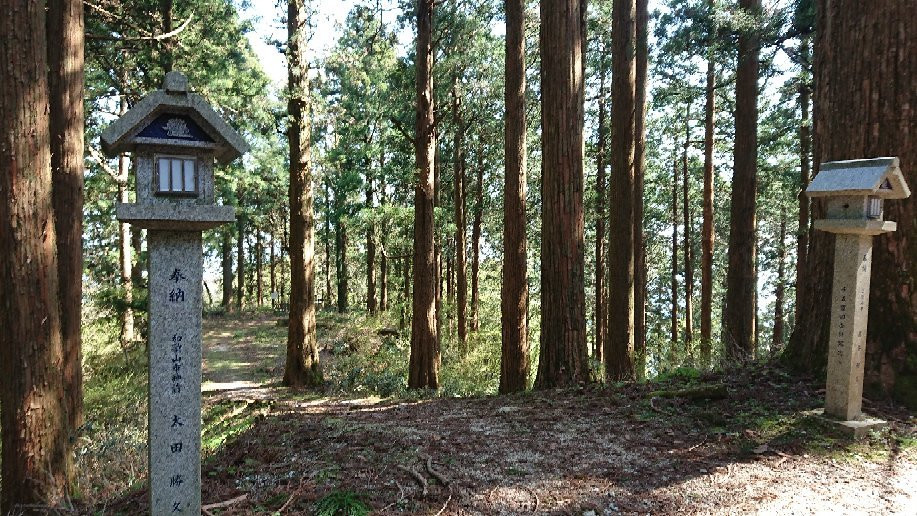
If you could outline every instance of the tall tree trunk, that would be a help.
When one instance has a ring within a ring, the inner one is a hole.
[[[245,222],[244,217],[240,216],[236,222],[237,230],[236,239],[237,249],[236,268],[237,280],[236,289],[236,307],[240,314],[244,306],[245,282],[245,256],[244,252],[245,232]],[[243,197],[239,194],[239,200]]]
[[[270,253],[269,257],[271,304],[272,309],[277,309],[277,294],[276,271],[276,249],[275,251],[276,244],[274,234],[274,228],[272,223],[271,231],[269,238]]]
[[[336,234],[336,261],[337,283],[337,308],[339,313],[343,313],[347,311],[349,307],[349,277],[347,257],[347,248],[348,244],[347,233],[347,229],[342,217],[339,218],[335,228]]]
[[[384,313],[388,308],[388,261],[387,250],[383,244],[381,251],[380,266],[380,281],[379,310]]]
[[[120,281],[124,294],[125,308],[120,316],[120,340],[122,348],[127,349],[134,340],[134,314],[132,306],[133,298],[131,242],[131,224],[124,222],[119,222],[119,261]],[[120,154],[118,162],[118,169],[116,181],[118,192],[118,202],[125,203],[130,202],[128,189],[129,179],[129,162],[126,154]],[[127,80],[124,71],[121,82],[122,88],[119,105],[119,116],[123,116],[128,110],[127,96],[123,90]]]
[[[413,389],[428,388],[437,389],[440,355],[437,327],[436,298],[436,264],[434,248],[434,220],[433,216],[434,190],[433,164],[435,151],[432,66],[432,27],[434,0],[417,0],[416,84],[415,166],[418,175],[415,190],[413,297],[413,309],[408,387]]]
[[[610,180],[610,233],[615,235],[609,254],[609,311],[608,334],[604,352],[606,377],[610,381],[627,380],[635,377],[634,364],[634,233],[635,229],[634,204],[634,188],[636,65],[635,45],[636,41],[636,5],[634,0],[613,0],[613,10],[612,31],[614,35],[612,43],[612,174]]]
[[[728,263],[726,283],[724,351],[726,360],[741,361],[750,359],[755,355],[756,228],[757,154],[757,88],[760,49],[757,28],[753,28],[740,33],[738,47],[738,64],[736,78],[736,102],[734,156],[734,170],[732,182]],[[760,0],[740,0],[739,5],[744,11],[757,16],[760,10]]]
[[[331,194],[328,175],[324,178],[325,200],[325,233],[324,237],[325,249],[325,291],[324,302],[329,305],[331,304],[332,294],[331,266],[332,258],[331,228],[332,214],[332,209]]]
[[[583,106],[584,98],[582,64],[584,2],[580,0],[541,0],[541,31],[540,29],[542,126],[542,177],[541,328],[540,357],[535,384],[536,388],[552,388],[584,382],[589,378],[586,357],[584,270],[583,150]]]
[[[123,348],[128,348],[134,340],[134,315],[132,306],[133,300],[131,241],[131,227],[129,223],[119,221],[119,260],[120,282],[124,292],[124,300],[126,305],[120,317],[120,341]],[[119,158],[117,189],[118,187],[118,201],[122,203],[130,202],[128,191],[128,157],[123,153]],[[126,113],[126,101],[122,101],[122,108]]]
[[[906,181],[913,190],[917,182],[917,144],[914,137],[914,108],[917,104],[917,90],[913,86],[913,79],[917,74],[917,37],[906,26],[917,6],[914,1],[876,0],[864,10],[861,3],[846,1],[824,2],[817,2],[815,54],[814,140],[816,164],[828,161],[881,156],[897,156]],[[897,231],[876,238],[874,243],[869,315],[866,347],[865,392],[871,395],[890,394],[913,409],[917,408],[917,348],[914,344],[917,330],[917,239],[917,202],[912,198],[884,202],[885,219],[898,222]],[[801,309],[784,358],[795,367],[814,372],[824,372],[827,359],[830,322],[830,302],[833,267],[833,236],[821,231],[812,233],[805,270],[805,282],[800,298]],[[816,219],[826,217],[823,204],[815,201],[812,217]]]
[[[295,388],[321,386],[322,378],[316,339],[314,261],[313,173],[312,169],[308,67],[306,56],[308,17],[304,0],[288,0],[288,48],[287,52],[289,93],[288,106],[290,121],[288,132],[290,155],[290,185],[289,189],[290,229],[291,288],[286,360],[283,384]]]
[[[795,288],[797,298],[795,305],[795,321],[800,320],[800,293],[804,289],[810,230],[810,206],[809,199],[805,192],[810,180],[811,168],[810,156],[811,152],[811,130],[809,115],[811,84],[808,71],[804,70],[800,75],[799,94],[799,103],[801,114],[799,134],[800,182],[797,239],[796,273]],[[811,60],[809,40],[808,36],[801,39],[800,58],[803,67]]]
[[[472,252],[471,275],[471,330],[475,332],[479,330],[480,321],[479,312],[480,305],[479,284],[481,237],[482,237],[483,193],[484,153],[483,134],[478,132],[477,153],[475,202],[472,225]]]
[[[608,313],[606,304],[607,296],[607,288],[604,280],[607,272],[605,261],[605,224],[607,197],[605,185],[606,181],[605,171],[606,137],[606,86],[607,64],[604,45],[599,48],[599,73],[600,81],[598,103],[598,120],[596,162],[597,171],[596,182],[596,201],[595,274],[595,311],[594,318],[595,332],[593,350],[593,359],[603,363],[603,348],[606,337],[606,328]]]
[[[688,163],[688,150],[690,143],[690,106],[686,113],[686,129],[682,157],[683,187],[683,199],[682,203],[684,272],[685,308],[684,314],[685,324],[685,349],[687,357],[691,357],[693,353],[692,345],[693,339],[693,265],[691,217],[689,200],[690,190]]]
[[[501,362],[499,392],[503,394],[522,391],[527,387],[529,366],[526,313],[528,304],[526,238],[526,173],[527,169],[525,103],[525,43],[524,30],[525,8],[524,0],[506,0],[505,83],[504,97],[506,114],[504,132],[505,137],[504,216],[503,226],[504,232],[503,281],[501,289]],[[473,237],[476,263],[478,250],[477,239]],[[478,170],[482,174],[483,163],[479,163]],[[484,189],[479,179],[478,190]],[[474,292],[475,302],[477,297],[475,284]],[[479,147],[479,162],[482,153]]]
[[[375,275],[375,261],[376,253],[375,230],[374,224],[371,221],[366,232],[366,277],[367,299],[367,309],[370,314],[375,315],[377,311],[376,284]],[[367,209],[372,209],[374,192],[373,187],[373,178],[367,166],[366,205]]]
[[[383,231],[381,235],[380,281],[379,292],[379,310],[383,312],[387,311],[389,306],[388,281],[388,273],[389,261],[387,244],[388,244],[387,232]],[[384,207],[388,204],[387,197],[387,188],[385,178],[385,152],[382,151],[380,157],[380,206]]]
[[[69,414],[70,398],[65,390],[67,386],[62,371],[63,361],[72,359],[62,336],[60,276],[52,194],[51,138],[66,122],[64,117],[54,119],[63,124],[52,131],[48,122],[49,98],[45,3],[20,0],[1,0],[0,6],[0,99],[0,118],[4,124],[3,142],[0,146],[0,282],[5,293],[0,298],[0,404],[0,435],[2,439],[0,513],[19,513],[18,504],[56,505],[67,498],[71,468]],[[53,144],[73,145],[68,141]],[[65,106],[55,103],[56,110]]]
[[[256,295],[258,307],[262,307],[264,303],[263,294],[263,256],[264,252],[263,247],[263,234],[260,228],[256,228],[256,243],[255,247],[256,267]]]
[[[714,228],[714,173],[713,154],[715,134],[714,129],[715,101],[715,85],[716,81],[713,44],[707,49],[707,62],[705,96],[704,163],[702,243],[701,272],[701,323],[700,364],[703,369],[710,366],[712,340],[713,282],[713,255],[715,239]],[[708,5],[713,8],[715,0],[708,0]]]
[[[677,160],[673,155],[672,198],[671,208],[672,222],[672,249],[670,281],[671,315],[670,344],[669,355],[672,359],[676,359],[679,342],[679,325],[678,321],[679,317],[678,302],[678,283],[677,279],[678,271],[678,227],[679,223],[678,210],[678,168]]]
[[[48,0],[47,33],[54,36],[54,42],[48,45],[50,120],[50,140],[53,204],[57,242],[63,358],[62,373],[65,392],[67,396],[70,428],[74,432],[83,423],[83,400],[81,350],[81,320],[83,253],[82,249],[84,126],[83,103],[84,27],[82,2],[75,0]]]
[[[785,287],[786,280],[785,276],[786,238],[786,232],[787,218],[786,209],[782,208],[781,214],[779,240],[777,243],[778,257],[778,268],[776,282],[774,321],[773,332],[771,342],[772,350],[778,349],[783,345],[784,339],[784,309]]]
[[[233,295],[233,272],[232,265],[233,261],[232,252],[232,233],[227,227],[223,232],[221,248],[222,264],[222,299],[221,306],[227,311],[232,309]]]
[[[454,154],[453,158],[455,219],[456,230],[455,235],[455,261],[457,320],[457,330],[460,346],[464,350],[466,346],[467,334],[466,321],[467,293],[468,287],[467,282],[465,256],[466,243],[465,238],[465,163],[464,144],[465,128],[461,113],[461,103],[458,96],[457,81],[453,80],[453,122],[455,126],[455,131],[453,149]]]
[[[636,0],[636,17],[635,102],[634,209],[634,338],[635,376],[641,380],[645,378],[646,364],[646,297],[647,273],[643,223],[644,219],[644,181],[646,165],[646,100],[648,61],[648,0]]]

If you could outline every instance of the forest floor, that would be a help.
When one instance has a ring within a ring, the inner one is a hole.
[[[857,442],[846,439],[811,411],[823,403],[819,383],[793,376],[776,367],[761,365],[728,373],[674,375],[663,381],[532,392],[511,396],[443,397],[355,397],[291,392],[271,382],[282,376],[285,328],[267,314],[204,320],[205,385],[204,450],[212,450],[203,463],[203,499],[207,514],[314,514],[321,508],[365,507],[375,514],[710,514],[912,514],[917,504],[917,419],[901,407],[866,401],[868,413],[889,420],[889,427]],[[138,488],[105,504],[105,513],[136,513],[148,510],[145,487]],[[340,328],[326,322],[318,328],[326,366],[339,358]],[[667,398],[659,391],[725,385],[725,397],[718,399]],[[377,337],[360,351],[367,354],[385,344]]]

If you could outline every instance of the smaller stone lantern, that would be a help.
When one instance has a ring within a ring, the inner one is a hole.
[[[896,222],[883,220],[883,202],[887,199],[905,199],[911,194],[899,167],[899,159],[893,157],[829,162],[821,164],[819,172],[805,192],[810,197],[825,198],[827,218],[814,221],[815,229],[836,234],[825,414],[839,420],[857,436],[871,426],[884,423],[863,417],[861,412],[873,236],[896,230]]]
[[[116,207],[117,219],[148,230],[149,268],[149,436],[150,514],[201,514],[201,360],[202,277],[203,273],[202,230],[234,221],[234,207],[214,204],[214,163],[227,164],[248,151],[248,145],[210,106],[201,96],[189,91],[187,78],[174,70],[167,74],[162,88],[147,95],[102,133],[102,148],[110,157],[131,151],[136,183],[136,203],[119,203]]]

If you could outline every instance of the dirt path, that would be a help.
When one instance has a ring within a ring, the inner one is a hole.
[[[268,384],[281,373],[285,330],[271,318],[247,321],[205,321],[205,375],[212,392],[208,402],[228,401],[254,415],[255,424],[235,437],[204,465],[204,502],[213,503],[246,495],[245,499],[213,514],[311,513],[315,502],[331,492],[354,492],[378,514],[772,514],[913,514],[917,503],[917,435],[913,417],[893,407],[869,404],[870,412],[889,418],[893,429],[860,444],[832,437],[820,421],[805,413],[822,402],[816,385],[767,368],[703,380],[727,384],[727,399],[692,402],[651,399],[649,391],[660,386],[629,385],[617,390],[595,388],[531,393],[514,396],[406,401],[304,397]],[[412,469],[428,483],[425,497]],[[426,468],[426,457],[430,457],[434,475]],[[438,475],[449,483],[445,487],[434,478]]]

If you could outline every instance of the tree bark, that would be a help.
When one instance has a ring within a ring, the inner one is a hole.
[[[236,270],[237,277],[236,290],[236,307],[240,314],[244,306],[245,282],[245,256],[244,252],[245,232],[245,221],[243,216],[238,216],[236,223],[237,228],[236,241],[237,247]],[[240,202],[243,197],[239,195]]]
[[[324,303],[330,305],[332,301],[332,287],[331,272],[332,252],[331,235],[332,207],[330,186],[327,174],[324,180],[325,200],[325,234],[324,238],[325,248],[325,290]]]
[[[348,244],[347,233],[347,229],[342,216],[339,216],[335,227],[336,239],[337,304],[338,313],[343,313],[347,311],[349,307],[349,277],[347,257],[347,248]]]
[[[52,167],[50,147],[52,134],[48,116],[50,110],[48,76],[47,18],[44,3],[19,0],[0,0],[0,89],[0,120],[4,121],[3,141],[0,145],[0,282],[5,293],[0,299],[0,406],[0,433],[2,440],[0,513],[19,513],[18,504],[57,505],[67,498],[71,471],[69,398],[62,369],[71,358],[62,336],[60,274],[52,195]],[[55,119],[65,125],[63,117]]]
[[[612,174],[610,180],[610,232],[616,236],[609,252],[609,311],[608,334],[604,352],[606,379],[610,381],[635,379],[634,360],[634,235],[635,229],[634,204],[635,111],[636,95],[636,5],[634,0],[613,0],[612,31],[614,35],[612,43]]]
[[[859,2],[846,1],[817,2],[815,54],[814,140],[816,164],[828,161],[881,156],[897,156],[906,181],[913,190],[917,182],[917,144],[914,137],[914,108],[917,104],[917,90],[913,86],[913,79],[917,74],[917,38],[907,24],[917,8],[917,1],[883,0],[871,2],[865,11]],[[917,348],[914,344],[917,331],[917,240],[917,204],[913,196],[906,200],[884,201],[884,219],[898,222],[897,231],[876,238],[874,242],[869,315],[866,346],[865,391],[868,395],[892,395],[913,409],[917,408]],[[807,371],[823,373],[825,369],[830,321],[830,302],[833,267],[833,236],[816,230],[810,242],[805,271],[805,284],[801,293],[799,317],[785,354],[788,364]],[[816,219],[826,217],[823,204],[815,201],[812,216]]]
[[[688,163],[688,150],[690,143],[690,107],[686,114],[686,130],[682,156],[683,188],[682,216],[683,224],[683,241],[685,308],[684,314],[685,326],[685,351],[687,357],[691,357],[693,353],[692,345],[693,341],[693,265],[691,217],[689,200],[690,190]]]
[[[467,337],[466,316],[468,286],[467,282],[465,250],[466,246],[465,235],[465,161],[464,146],[465,128],[461,113],[461,104],[457,89],[457,81],[453,79],[453,96],[452,111],[455,130],[453,149],[454,196],[455,226],[455,261],[454,268],[456,292],[457,324],[457,332],[460,346],[464,352],[466,348]]]
[[[272,223],[271,232],[269,236],[269,264],[271,303],[272,310],[277,308],[277,301],[275,298],[277,295],[276,270],[276,244],[274,234],[274,227]]]
[[[795,285],[796,296],[795,311],[795,321],[800,320],[800,293],[805,287],[805,277],[810,231],[810,206],[809,199],[805,192],[811,177],[811,146],[810,105],[811,85],[807,69],[800,73],[799,96],[799,103],[801,114],[799,130],[800,182],[797,238],[796,276]],[[811,60],[809,38],[803,37],[800,47],[801,66],[805,66]]]
[[[506,0],[505,83],[504,97],[506,114],[504,131],[505,157],[504,196],[504,252],[502,270],[501,305],[501,362],[499,392],[503,394],[525,390],[528,384],[529,360],[528,354],[526,310],[528,302],[526,240],[526,174],[527,168],[525,103],[525,39],[524,34],[525,4],[523,0]],[[477,261],[477,240],[473,238],[475,249],[475,261]],[[478,190],[482,190],[483,186],[479,180]]]
[[[255,247],[256,267],[256,295],[258,307],[262,307],[264,303],[263,292],[263,255],[264,251],[263,246],[263,234],[260,228],[256,228],[256,243]]]
[[[774,321],[773,331],[771,340],[772,350],[778,349],[783,345],[784,339],[784,309],[785,287],[786,280],[785,275],[785,268],[786,246],[785,242],[787,219],[785,207],[781,212],[779,239],[777,243],[778,257],[778,266],[776,282]]]
[[[377,314],[377,305],[375,271],[376,250],[375,233],[375,226],[371,221],[366,232],[366,277],[367,299],[367,310],[372,315]],[[367,169],[366,202],[367,209],[372,209],[374,193],[373,186],[373,179],[370,171]]]
[[[755,353],[756,228],[757,154],[757,107],[759,60],[760,49],[757,29],[750,29],[740,33],[738,48],[738,64],[736,78],[736,99],[734,161],[734,170],[732,182],[729,243],[725,306],[725,333],[722,337],[725,345],[725,359],[731,361],[743,361],[753,358]],[[751,14],[758,15],[760,10],[760,0],[740,0],[739,7]]]
[[[230,230],[227,228],[223,230],[223,235],[221,247],[222,265],[222,300],[221,304],[224,309],[229,310],[232,308],[233,296],[233,273],[232,264],[233,260],[232,255],[232,235]]]
[[[584,267],[583,152],[583,106],[584,98],[582,64],[584,2],[580,0],[541,0],[540,51],[541,55],[542,155],[541,341],[538,370],[535,382],[536,388],[552,388],[578,384],[587,380]]]
[[[475,203],[472,225],[472,253],[471,276],[471,331],[478,331],[480,324],[479,310],[480,306],[479,283],[481,236],[482,238],[483,196],[484,151],[483,136],[480,132],[478,136],[477,153]]]
[[[433,165],[435,151],[432,68],[432,28],[434,0],[417,0],[416,82],[415,165],[418,174],[415,190],[413,293],[413,309],[408,387],[414,389],[426,388],[437,389],[440,358],[437,328],[436,297],[436,262],[434,248],[434,221],[433,217],[434,189]]]
[[[323,383],[316,340],[314,254],[313,173],[311,158],[310,105],[309,100],[308,65],[306,58],[308,19],[305,0],[288,0],[288,78],[289,90],[288,111],[290,115],[290,125],[288,131],[290,155],[290,181],[289,194],[290,216],[290,232],[291,288],[286,360],[283,384],[292,388],[317,387]]]
[[[595,330],[593,350],[593,358],[603,364],[603,348],[606,337],[608,314],[606,303],[607,297],[607,288],[604,280],[607,273],[605,261],[605,223],[607,198],[606,189],[605,161],[607,132],[606,117],[606,85],[607,65],[605,49],[603,45],[599,51],[599,82],[597,143],[596,152],[596,201],[595,274],[595,287],[594,320]]]
[[[711,358],[712,332],[713,254],[715,241],[714,224],[714,184],[715,180],[713,159],[714,139],[715,92],[716,80],[713,45],[712,42],[707,51],[707,62],[705,96],[705,109],[703,208],[701,275],[701,323],[700,364],[703,369],[709,367]],[[708,0],[708,5],[712,8],[715,0]]]
[[[53,36],[54,41],[48,45],[50,120],[50,144],[52,179],[52,196],[57,244],[63,361],[61,372],[63,376],[64,391],[67,398],[70,430],[74,433],[83,423],[83,402],[81,344],[81,322],[83,253],[82,249],[83,209],[84,108],[83,104],[84,28],[82,1],[74,0],[49,0],[47,16],[48,34]]]
[[[635,373],[638,380],[645,379],[646,361],[646,298],[647,272],[643,225],[644,217],[644,181],[646,166],[646,99],[648,64],[648,0],[636,0],[635,119],[634,194],[634,339]]]
[[[132,307],[133,295],[131,241],[131,224],[124,222],[119,222],[119,262],[120,280],[124,293],[125,308],[121,315],[120,341],[122,348],[127,349],[134,340],[134,315]],[[126,203],[130,202],[128,190],[129,176],[129,162],[126,154],[120,154],[118,162],[118,175],[116,179],[118,194],[117,202]],[[123,116],[129,110],[126,95],[123,90],[127,80],[122,73],[122,90],[120,95],[119,116]]]
[[[676,351],[679,346],[679,336],[678,283],[677,279],[678,271],[678,227],[679,223],[678,210],[678,171],[677,160],[673,155],[672,198],[671,208],[672,222],[672,251],[670,277],[670,297],[671,301],[670,334],[670,345],[669,356],[674,360],[677,355]]]

